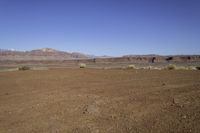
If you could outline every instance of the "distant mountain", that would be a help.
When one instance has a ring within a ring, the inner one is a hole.
[[[89,59],[92,58],[88,55],[83,54],[81,53],[77,53],[75,52],[71,53],[63,51],[56,50],[51,48],[44,48],[40,49],[37,49],[29,51],[22,51],[10,50],[0,49],[0,60],[64,60],[81,59]]]
[[[200,62],[200,55],[173,55],[165,56],[152,54],[146,55],[127,55],[120,57],[100,56],[89,55],[76,52],[71,52],[73,53],[58,50],[50,48],[40,48],[42,49],[37,49],[29,51],[19,51],[12,49],[0,49],[0,61],[48,61],[52,61],[77,60],[81,60],[83,59],[92,62],[122,62],[141,63],[147,63],[149,62],[154,63],[177,62]]]
[[[122,57],[158,57],[162,55],[151,54],[148,54],[146,55],[125,55]]]

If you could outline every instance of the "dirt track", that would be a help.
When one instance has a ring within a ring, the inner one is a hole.
[[[108,70],[86,69],[53,69],[55,70],[33,71],[26,71],[6,72],[0,73],[0,133],[61,133],[139,133],[190,133],[188,132],[196,133],[200,131],[200,71],[184,71],[152,70]]]

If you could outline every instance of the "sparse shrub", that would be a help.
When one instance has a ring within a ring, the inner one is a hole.
[[[175,69],[180,70],[198,70],[198,68],[194,66],[179,66]]]
[[[47,67],[32,67],[31,70],[49,70],[49,68]]]
[[[130,66],[129,64],[127,68],[130,69],[136,69],[135,65],[131,64]]]
[[[196,70],[200,70],[200,66],[196,66]]]
[[[21,71],[27,70],[30,70],[30,67],[26,66],[22,66],[17,69]]]
[[[158,67],[153,67],[154,70],[162,70],[162,68]]]
[[[166,59],[167,63],[168,62],[174,59],[172,58],[174,57],[169,57],[167,58]]]
[[[175,69],[179,70],[188,70],[188,68],[183,66],[180,66]]]
[[[161,70],[163,68],[152,66],[145,66],[147,67],[143,67],[140,69],[153,70]]]
[[[169,64],[167,67],[168,70],[173,70],[177,69],[177,66],[173,64]]]
[[[194,66],[190,66],[189,65],[188,70],[196,70],[198,69]]]
[[[86,68],[86,64],[82,63],[80,63],[79,67],[82,68]]]
[[[154,68],[152,66],[148,66],[148,68],[149,70],[153,70]]]

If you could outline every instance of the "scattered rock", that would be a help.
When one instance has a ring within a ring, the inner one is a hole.
[[[185,119],[188,117],[185,115],[183,115],[182,118]]]

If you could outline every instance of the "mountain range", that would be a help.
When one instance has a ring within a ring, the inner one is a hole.
[[[95,57],[93,56],[84,54],[76,52],[71,52],[73,53],[63,51],[55,50],[57,49],[47,48],[40,48],[42,49],[37,49],[29,51],[22,51],[10,50],[0,49],[0,60],[64,60],[81,59],[89,59]]]
[[[147,63],[151,62],[152,63],[156,62],[160,63],[171,62],[200,62],[200,55],[178,55],[164,56],[152,54],[146,55],[125,55],[121,57],[101,56],[89,55],[81,53],[75,52],[69,53],[71,52],[60,51],[55,49],[49,48],[40,48],[42,49],[37,49],[29,51],[19,51],[12,49],[8,50],[2,49],[0,49],[0,61],[5,63],[5,61],[70,61],[83,60],[91,62],[102,62],[106,63],[115,62],[122,62],[141,63]]]

